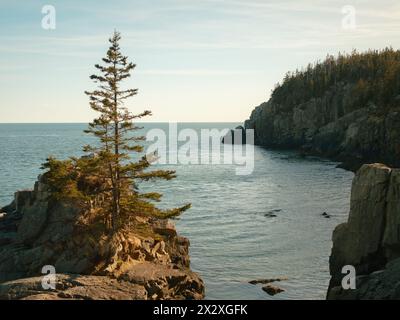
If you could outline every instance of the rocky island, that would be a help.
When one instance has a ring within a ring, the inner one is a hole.
[[[74,202],[49,200],[49,189],[44,175],[37,181],[33,190],[15,192],[15,201],[0,210],[0,299],[150,299],[200,299],[204,297],[204,284],[198,275],[190,270],[188,252],[189,240],[178,235],[171,220],[140,216],[136,216],[130,228],[108,236],[98,230],[82,225],[80,221],[83,214],[80,208]],[[54,290],[43,289],[42,282],[43,278],[42,267],[47,265],[54,266],[56,273],[56,286]]]

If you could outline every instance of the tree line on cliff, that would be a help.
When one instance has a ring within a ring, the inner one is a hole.
[[[355,51],[349,54],[340,54],[336,57],[328,55],[325,60],[313,64],[309,64],[306,68],[292,72],[288,72],[285,76],[281,84],[277,84],[273,91],[271,96],[274,102],[289,110],[295,106],[306,102],[313,98],[318,98],[324,95],[328,90],[344,83],[349,83],[354,84],[352,89],[353,101],[351,109],[355,110],[369,103],[373,103],[379,106],[379,111],[383,112],[388,108],[395,106],[399,102],[400,96],[400,51],[392,48],[386,48],[382,50],[372,50],[362,53]]]

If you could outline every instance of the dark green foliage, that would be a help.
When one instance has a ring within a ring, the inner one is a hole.
[[[278,84],[272,93],[273,101],[290,109],[295,106],[306,102],[313,98],[321,97],[328,90],[335,90],[336,86],[347,84],[353,85],[353,89],[354,102],[353,109],[364,107],[366,103],[371,102],[377,105],[383,110],[396,104],[400,94],[400,51],[389,48],[380,51],[376,50],[371,50],[364,53],[359,53],[354,51],[350,54],[339,54],[337,58],[329,56],[322,62],[308,65],[306,69],[291,73],[287,73],[282,84]]]

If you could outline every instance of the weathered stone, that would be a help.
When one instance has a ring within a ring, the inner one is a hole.
[[[153,231],[161,235],[164,235],[173,237],[177,235],[176,229],[174,224],[169,220],[165,219],[160,219],[162,220],[158,220],[153,223]]]
[[[386,217],[385,234],[384,232],[383,244],[386,250],[385,255],[390,259],[400,256],[400,169],[393,169],[391,175],[387,196],[386,211],[387,212]]]
[[[167,265],[157,265],[153,263],[144,262],[133,266],[125,273],[117,279],[142,285],[148,290],[148,299],[154,299],[154,294],[156,294],[158,298],[169,299],[173,298],[178,299],[200,299],[204,293],[204,285],[201,279],[194,273],[173,268]],[[195,290],[188,290],[188,288],[192,288]]]
[[[329,89],[321,96],[297,105],[278,104],[272,99],[259,105],[253,110],[249,119],[245,121],[245,129],[254,129],[255,137],[255,144],[273,148],[296,149],[308,154],[320,155],[344,162],[343,167],[356,171],[364,163],[383,162],[395,166],[400,166],[400,150],[398,142],[400,138],[400,113],[396,108],[377,115],[376,108],[373,104],[367,105],[360,105],[358,109],[354,110],[354,103],[353,92],[354,84],[338,83],[334,87]]]
[[[30,243],[36,239],[40,234],[44,228],[48,217],[47,212],[47,202],[38,201],[33,204],[20,209],[23,215],[23,217],[19,226],[17,234],[17,240],[24,243]]]
[[[15,199],[14,197],[15,207],[16,211],[21,212],[22,212],[22,209],[26,207],[31,205],[34,200],[33,190],[24,190],[23,191],[19,191],[15,193]]]
[[[397,300],[400,299],[400,258],[393,260],[386,265],[385,269],[374,272],[368,275],[358,276],[356,280],[356,289],[351,289],[345,290],[340,286],[333,287],[328,293],[327,298],[331,300],[382,300],[393,299]]]
[[[262,287],[262,290],[266,292],[267,293],[272,296],[282,292],[284,292],[284,290],[283,289],[276,286],[270,285],[272,284],[267,284],[267,285]]]
[[[389,292],[391,287],[385,288],[386,284],[380,285],[380,293],[373,293],[373,283],[380,281],[381,275],[385,273],[385,279],[390,276],[391,269],[385,269],[387,262],[400,258],[400,239],[399,235],[400,227],[400,170],[390,168],[381,164],[363,165],[353,180],[350,211],[348,221],[337,226],[333,233],[333,245],[330,260],[330,272],[332,276],[327,296],[331,299],[352,298],[372,297],[376,294],[377,298],[394,296]],[[340,287],[343,276],[342,269],[346,265],[351,265],[355,267],[358,278],[358,284],[365,280],[369,284],[363,286],[362,290],[352,293],[348,290],[342,290]]]
[[[36,183],[33,191],[16,192],[14,202],[18,208],[0,218],[0,282],[9,281],[0,285],[0,299],[182,299],[199,299],[204,297],[204,285],[200,278],[189,269],[188,239],[178,236],[174,224],[168,220],[144,217],[136,217],[137,230],[135,224],[112,234],[101,232],[80,224],[80,218],[87,213],[79,203],[51,200],[48,195],[48,189],[42,176],[40,181]],[[45,265],[53,265],[60,276],[57,289],[53,292],[44,291],[40,285],[41,277],[37,278]]]
[[[42,277],[35,277],[16,280],[0,284],[0,299],[5,300],[66,300],[124,300],[147,299],[147,292],[143,286],[123,281],[119,281],[108,277],[94,276],[87,276],[68,274],[56,274],[56,286],[55,290],[47,290],[42,287]]]

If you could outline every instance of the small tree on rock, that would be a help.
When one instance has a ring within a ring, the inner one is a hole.
[[[144,136],[133,135],[141,128],[134,124],[135,120],[151,115],[150,110],[137,114],[132,114],[124,104],[126,100],[137,94],[137,89],[124,89],[122,85],[123,81],[129,78],[135,66],[121,53],[119,43],[121,38],[120,33],[115,32],[109,40],[110,46],[102,64],[95,65],[99,73],[90,77],[98,86],[96,90],[89,92],[84,92],[90,97],[90,107],[100,115],[90,123],[88,129],[84,131],[93,135],[98,139],[98,143],[85,146],[84,151],[89,155],[80,159],[72,158],[68,161],[59,161],[51,157],[42,167],[48,169],[47,178],[59,199],[63,194],[69,197],[78,197],[85,202],[98,203],[103,215],[108,216],[109,226],[114,232],[125,225],[133,215],[144,215],[162,218],[176,217],[189,208],[191,204],[168,210],[162,210],[156,207],[154,203],[160,201],[162,194],[157,192],[145,193],[140,192],[138,186],[140,182],[158,179],[170,180],[176,177],[175,171],[163,170],[149,170],[150,163],[143,153],[143,146],[139,144],[145,140]],[[133,158],[133,154],[139,155]]]

